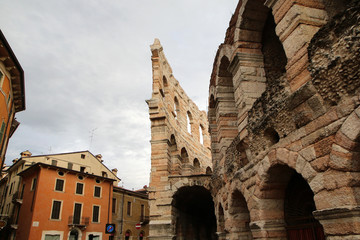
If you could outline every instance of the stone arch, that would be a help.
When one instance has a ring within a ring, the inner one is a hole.
[[[269,147],[279,142],[280,138],[279,134],[277,132],[274,128],[271,127],[267,128],[264,132],[264,136],[268,146]]]
[[[206,174],[211,175],[212,174],[212,170],[210,166],[209,165],[206,169]]]
[[[166,77],[164,75],[163,78],[163,88],[167,88],[168,86],[168,82]]]
[[[204,134],[205,134],[203,125],[200,123],[199,126],[199,140],[202,145],[204,145]]]
[[[174,109],[173,114],[175,118],[176,120],[178,116],[179,116],[180,112],[180,106],[177,96],[175,96],[174,99]]]
[[[190,111],[187,111],[187,129],[188,133],[192,134],[193,132],[193,124],[194,124],[192,115]]]
[[[176,239],[183,240],[191,239],[208,240],[216,240],[216,219],[213,199],[209,191],[202,186],[194,186],[183,186],[176,191],[172,198],[172,218],[174,222]]]
[[[324,175],[324,182],[326,182],[329,189],[334,192],[333,195],[343,196],[341,198],[337,198],[338,201],[332,201],[330,205],[326,208],[342,206],[353,206],[360,205],[360,189],[357,187],[360,183],[360,111],[360,107],[359,107],[349,115],[335,135],[335,141],[332,145],[332,149],[330,153],[329,164],[331,174]],[[326,196],[329,193],[323,192]]]
[[[312,208],[316,210],[314,195],[317,191],[314,191],[309,183],[313,176],[305,176],[299,173],[306,173],[306,161],[300,157],[297,160],[296,168],[291,168],[280,159],[263,164],[264,170],[261,177],[259,175],[260,182],[258,187],[255,191],[255,195],[257,199],[256,210],[261,217],[258,219],[252,219],[251,228],[256,231],[274,231],[272,234],[278,238],[289,236],[296,236],[289,239],[299,239],[299,234],[305,234],[313,229],[318,230],[320,235],[324,237],[322,227],[318,221],[313,217],[313,211],[310,212],[311,216],[304,216],[300,214],[300,217],[306,217],[307,219],[306,224],[301,226],[296,222],[290,220],[285,216],[292,216],[286,212],[295,204],[289,204],[289,201],[294,201],[296,190],[300,191],[304,190],[306,192],[311,194]],[[307,208],[300,204],[306,204],[306,202],[297,202],[297,207],[301,206]],[[282,156],[280,158],[289,158],[290,156],[288,151],[288,155]],[[271,230],[266,227],[271,225],[275,230]],[[286,154],[286,150],[280,153]],[[300,184],[299,183],[298,179],[301,179]],[[306,212],[308,215],[309,211]]]
[[[200,162],[196,157],[193,161],[194,170],[196,171],[200,171],[201,165],[200,166]]]
[[[244,197],[240,191],[241,190],[235,189],[231,194],[231,195],[228,213],[229,211],[229,218],[231,219],[231,223],[232,223],[229,227],[229,234],[231,239],[252,239],[252,235],[250,229],[250,213],[248,209],[247,203]]]
[[[169,141],[170,151],[173,152],[177,150],[177,144],[176,139],[174,134],[171,134]]]
[[[185,147],[184,146],[181,150],[181,162],[184,163],[188,163],[189,161],[189,156],[187,151]]]

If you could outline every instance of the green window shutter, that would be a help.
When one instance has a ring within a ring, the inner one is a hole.
[[[0,131],[0,142],[1,144],[5,131],[5,125],[6,125],[4,121],[2,121],[2,123]]]

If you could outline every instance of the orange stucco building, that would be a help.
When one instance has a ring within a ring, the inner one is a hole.
[[[18,174],[22,177],[21,188],[21,193],[18,200],[22,203],[17,214],[18,218],[15,226],[17,229],[15,239],[18,240],[39,239],[43,240],[58,239],[56,240],[69,239],[77,240],[84,239],[91,239],[96,240],[109,239],[109,234],[105,234],[105,229],[106,223],[111,223],[112,219],[112,210],[113,179],[42,163],[37,163]]]
[[[15,113],[25,110],[25,98],[24,75],[23,70],[11,48],[0,29],[0,169],[2,169],[5,159],[6,151],[9,139],[16,129],[19,124],[15,119]]]

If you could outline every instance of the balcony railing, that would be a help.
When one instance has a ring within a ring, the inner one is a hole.
[[[81,217],[81,218],[74,216],[69,216],[68,221],[68,226],[75,226],[81,228],[86,228],[87,225],[89,225],[90,218],[88,217]]]
[[[149,223],[149,216],[140,216],[140,222],[143,226],[144,225]]]

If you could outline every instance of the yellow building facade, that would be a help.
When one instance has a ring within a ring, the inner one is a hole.
[[[112,214],[113,212],[112,220],[115,225],[116,232],[113,240],[143,240],[147,239],[149,232],[149,210],[148,197],[147,193],[146,188],[141,190],[135,191],[128,190],[120,187],[113,187],[113,193]]]

